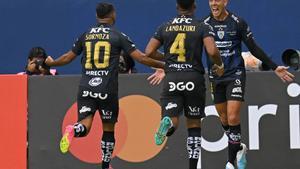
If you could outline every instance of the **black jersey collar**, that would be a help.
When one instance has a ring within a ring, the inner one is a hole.
[[[190,18],[194,18],[196,16],[192,15],[188,15],[182,14],[178,14],[177,17],[183,17]]]

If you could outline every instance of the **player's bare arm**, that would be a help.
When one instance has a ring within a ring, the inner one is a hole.
[[[151,38],[145,50],[146,56],[150,57],[156,60],[164,60],[164,55],[161,53],[157,51],[160,46],[161,46],[161,42],[158,40],[154,38]]]
[[[139,50],[137,49],[130,53],[130,55],[131,57],[140,63],[144,64],[145,65],[157,68],[164,68],[165,63],[151,58],[147,56]]]
[[[71,62],[75,59],[77,55],[74,52],[70,50],[71,51],[69,51],[61,56],[57,59],[55,60],[50,56],[49,55],[45,61],[46,65],[51,66],[62,66],[67,64]]]
[[[208,55],[215,65],[213,66],[213,70],[218,76],[222,76],[224,73],[224,65],[220,56],[220,54],[218,48],[216,47],[214,38],[209,36],[203,39],[204,45]]]

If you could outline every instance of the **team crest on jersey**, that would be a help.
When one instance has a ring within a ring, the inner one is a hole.
[[[223,39],[224,38],[225,32],[223,30],[219,30],[218,32],[217,30],[217,34],[220,39]]]
[[[93,87],[100,85],[102,82],[102,78],[100,77],[94,77],[96,78],[92,78],[89,82],[89,85]]]

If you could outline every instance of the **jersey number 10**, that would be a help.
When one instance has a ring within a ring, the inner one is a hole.
[[[92,42],[87,42],[85,43],[86,49],[86,59],[85,68],[88,69],[92,69],[93,67],[92,63],[92,59],[93,59],[94,65],[97,69],[101,69],[106,68],[109,66],[109,61],[111,48],[111,44],[109,42],[103,41],[99,41],[97,42],[96,42],[94,47],[93,58],[92,55]],[[104,55],[102,55],[100,56],[100,49],[103,48],[104,50]],[[103,58],[103,62],[101,64],[100,61],[100,57],[104,57]]]
[[[186,55],[185,45],[186,33],[178,33],[170,49],[170,54],[178,54],[178,56],[177,61],[180,62],[186,62],[186,58],[185,53]]]

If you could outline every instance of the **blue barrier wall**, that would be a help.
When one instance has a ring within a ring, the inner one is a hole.
[[[27,55],[30,48],[34,46],[42,46],[48,51],[48,55],[57,57],[70,49],[74,40],[90,26],[95,23],[95,4],[99,1],[93,0],[0,0],[0,19],[1,23],[0,30],[1,34],[0,47],[1,52],[0,73],[15,73],[21,71],[26,63]],[[299,48],[300,34],[298,33],[300,29],[300,15],[299,11],[300,1],[296,0],[230,0],[229,9],[246,19],[253,31],[257,41],[265,50],[277,63],[281,63],[281,54],[285,48]],[[117,27],[130,36],[140,49],[144,49],[146,44],[158,25],[167,20],[176,14],[175,7],[175,0],[110,0],[116,5],[118,17]],[[76,74],[80,73],[80,59],[78,59],[66,67],[58,69],[61,74]],[[208,0],[197,0],[198,6],[197,16],[202,17],[208,14]],[[151,70],[141,65],[137,65],[139,72],[146,72]]]

